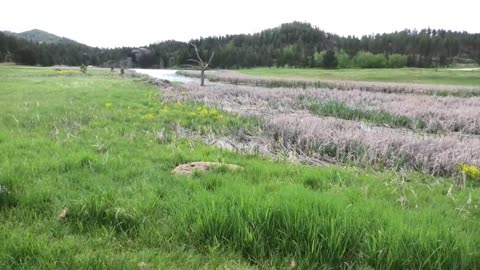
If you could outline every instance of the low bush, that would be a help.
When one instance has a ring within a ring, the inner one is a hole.
[[[354,58],[353,61],[355,66],[361,68],[385,68],[387,65],[387,61],[386,57],[382,54],[373,54],[369,52],[358,52]]]
[[[392,68],[401,68],[406,67],[407,63],[407,56],[399,54],[393,54],[389,56],[387,63],[387,67]]]

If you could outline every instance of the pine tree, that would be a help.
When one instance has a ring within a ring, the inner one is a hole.
[[[328,69],[333,69],[337,68],[338,63],[337,58],[334,51],[332,50],[327,50],[323,58],[323,67],[327,68]]]

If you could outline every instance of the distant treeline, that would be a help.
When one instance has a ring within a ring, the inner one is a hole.
[[[279,27],[252,34],[231,35],[198,39],[190,41],[197,45],[201,53],[207,55],[211,50],[215,51],[212,67],[230,69],[263,66],[270,67],[274,66],[343,68],[354,67],[366,68],[391,67],[421,67],[446,66],[459,61],[480,63],[480,34],[442,30],[424,29],[420,31],[408,30],[393,33],[364,36],[360,38],[353,36],[344,37],[322,31],[306,23],[295,22],[283,24]],[[13,61],[21,64],[46,66],[55,65],[86,65],[155,68],[179,67],[188,64],[188,58],[194,58],[194,52],[188,44],[175,41],[166,41],[139,48],[128,47],[109,49],[95,48],[76,43],[66,44],[56,44],[36,43],[10,36],[0,32],[0,61]]]

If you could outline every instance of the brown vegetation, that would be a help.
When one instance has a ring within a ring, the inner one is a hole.
[[[243,115],[253,115],[262,118],[264,135],[268,136],[288,149],[295,149],[300,154],[321,159],[334,159],[338,161],[398,169],[409,169],[427,172],[437,175],[451,175],[458,173],[458,166],[465,163],[480,166],[480,138],[474,134],[478,134],[480,129],[478,122],[479,111],[474,108],[480,104],[479,98],[464,98],[372,93],[356,90],[347,92],[322,89],[270,89],[258,87],[226,85],[213,85],[205,87],[166,88],[164,95],[165,100],[186,102],[197,101]],[[346,120],[328,117],[313,116],[307,111],[301,98],[306,96],[318,100],[340,100],[354,106],[358,106],[370,110],[379,110],[419,117],[425,120],[431,128],[438,125],[445,129],[440,135],[403,129],[376,126],[366,122]]]

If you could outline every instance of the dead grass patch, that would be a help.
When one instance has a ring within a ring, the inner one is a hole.
[[[234,164],[224,164],[216,162],[205,162],[202,161],[198,162],[193,162],[185,164],[182,164],[173,169],[172,172],[176,174],[191,175],[194,171],[201,172],[206,172],[212,169],[221,167],[225,167],[229,170],[231,171],[235,171],[240,169],[243,168],[239,166]]]

